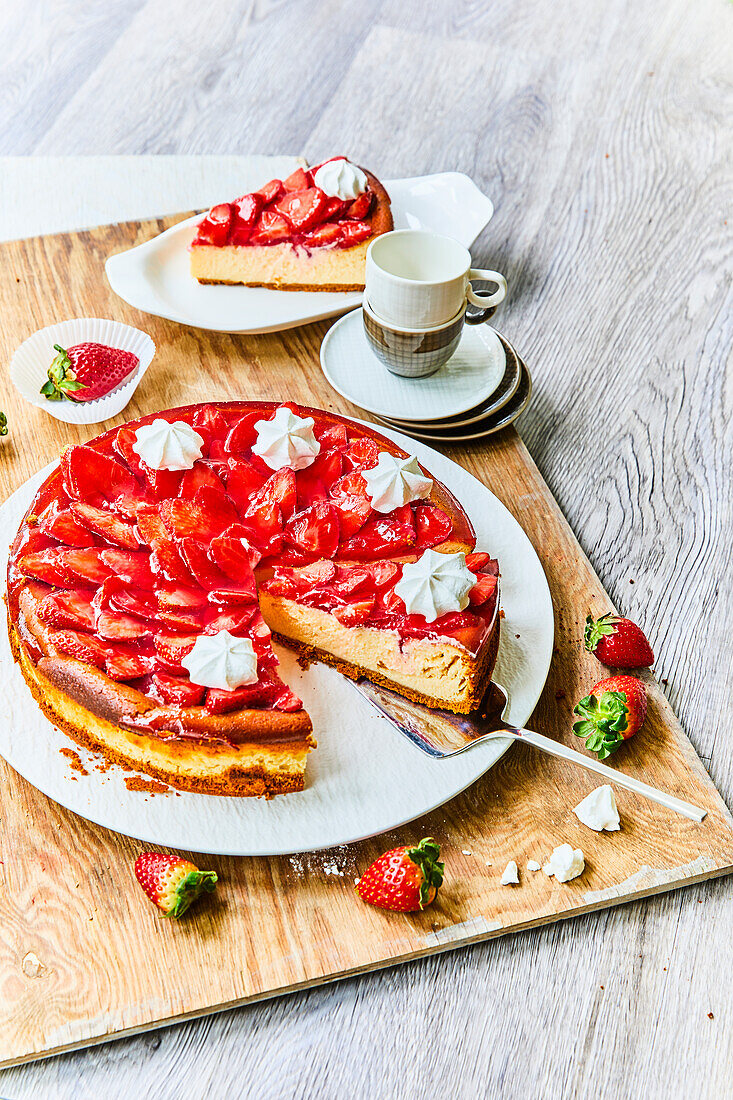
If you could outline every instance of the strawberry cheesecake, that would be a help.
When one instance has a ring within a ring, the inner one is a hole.
[[[371,239],[394,228],[388,193],[374,175],[341,157],[335,157],[311,169],[299,168],[283,181],[274,179],[255,192],[243,196],[230,203],[220,203],[211,208],[199,224],[190,253],[191,274],[201,283],[239,284],[288,290],[345,291],[364,289],[366,251]]]
[[[475,535],[461,505],[417,461],[374,430],[329,413],[290,404],[230,402],[189,406],[147,416],[65,450],[58,467],[39,488],[11,548],[8,572],[9,629],[13,650],[30,690],[46,715],[77,741],[113,760],[185,790],[216,794],[269,796],[303,789],[307,754],[315,745],[310,717],[279,674],[270,633],[303,654],[329,663],[351,677],[368,676],[420,702],[465,713],[478,705],[491,676],[498,643],[498,567],[488,554],[475,552]]]

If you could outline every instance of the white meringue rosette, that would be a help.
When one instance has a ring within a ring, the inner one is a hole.
[[[186,668],[193,683],[209,688],[232,691],[240,687],[258,682],[257,657],[251,639],[234,636],[224,629],[212,635],[198,635],[191,651],[181,660],[181,664]]]
[[[132,449],[149,468],[157,470],[166,470],[181,471],[191,469],[197,460],[201,458],[204,440],[188,423],[181,421],[170,422],[162,418],[156,418],[152,423],[144,425],[137,429]]]
[[[368,494],[374,509],[381,513],[389,513],[395,509],[413,501],[424,499],[429,496],[433,486],[433,480],[425,475],[419,465],[416,457],[412,454],[406,458],[401,458],[388,452],[380,452],[376,466],[361,472],[366,483]]]
[[[320,444],[313,435],[314,418],[303,418],[296,415],[287,406],[279,406],[271,420],[260,420],[255,423],[257,439],[252,449],[273,471],[288,467],[295,471],[305,469],[314,462],[320,451]]]
[[[443,554],[431,549],[426,549],[418,561],[403,565],[402,576],[393,589],[403,601],[408,614],[422,615],[429,624],[446,614],[464,610],[469,602],[469,594],[476,582],[476,577],[467,567],[464,552]]]
[[[10,366],[11,380],[24,399],[32,405],[45,411],[58,420],[73,424],[96,424],[116,416],[125,409],[153,359],[156,348],[154,342],[148,334],[131,326],[107,319],[97,318],[75,318],[53,324],[37,331],[23,342],[14,354]],[[40,388],[48,379],[48,369],[56,354],[54,344],[67,348],[86,342],[97,343],[129,351],[139,358],[137,369],[105,396],[86,402],[48,400],[40,392]]]
[[[336,158],[321,165],[314,174],[314,185],[330,197],[336,197],[343,201],[354,199],[367,190],[368,181],[364,172],[345,158]]]

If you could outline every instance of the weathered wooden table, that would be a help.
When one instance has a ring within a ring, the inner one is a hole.
[[[4,41],[0,154],[301,152],[312,160],[342,149],[386,177],[455,167],[471,174],[493,198],[498,210],[473,255],[507,273],[512,293],[498,320],[534,371],[535,398],[519,429],[615,602],[645,623],[657,651],[656,668],[715,782],[730,802],[731,642],[725,625],[733,612],[733,588],[728,579],[733,516],[730,345],[731,206],[730,139],[732,47],[731,10],[722,0],[540,3],[256,3],[234,0],[220,10],[188,0],[69,5],[40,12],[28,0],[0,11]],[[722,880],[440,957],[0,1074],[3,1098],[169,1097],[418,1097],[428,1091],[451,1097],[721,1097],[731,1094],[730,881]],[[42,204],[54,188],[53,174],[41,175],[28,201]]]

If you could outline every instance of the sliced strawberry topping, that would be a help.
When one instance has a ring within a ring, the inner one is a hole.
[[[194,501],[178,499],[163,501],[160,506],[160,515],[167,530],[177,539],[194,538],[206,543],[219,534],[238,519],[236,512],[225,494],[205,486],[197,490]]]
[[[264,210],[251,238],[253,244],[264,245],[277,243],[289,239],[292,232],[289,222],[280,214],[273,210]]]
[[[256,440],[257,434],[254,424],[263,417],[260,413],[255,412],[243,415],[239,418],[229,431],[225,439],[224,448],[226,452],[235,455],[249,451]]]
[[[17,569],[25,576],[33,577],[48,584],[63,588],[72,583],[72,576],[65,564],[64,556],[65,552],[56,548],[50,548],[39,551],[28,553],[17,560]]]
[[[371,210],[375,196],[373,191],[367,190],[361,194],[349,204],[345,212],[345,217],[351,220],[358,221],[367,218]]]
[[[450,537],[453,527],[450,517],[441,509],[435,506],[426,504],[416,504],[414,512],[417,534],[417,541],[416,546],[421,549],[438,545]]]
[[[327,585],[333,581],[336,575],[336,568],[333,562],[329,560],[321,560],[313,563],[299,570],[296,577],[296,583],[299,585],[303,584],[307,587],[313,587]]]
[[[339,578],[333,585],[333,591],[349,601],[356,595],[362,596],[366,593],[374,591],[375,587],[374,579],[369,570],[365,568],[355,567],[343,567],[339,568]]]
[[[101,610],[96,614],[95,629],[98,635],[105,639],[116,641],[124,641],[137,640],[148,634],[149,630],[141,620],[126,614],[112,610]]]
[[[185,707],[196,706],[202,703],[206,692],[206,688],[193,683],[188,679],[181,677],[175,677],[157,670],[152,677],[158,694],[163,702],[170,705],[179,705]]]
[[[294,231],[299,232],[304,232],[321,221],[324,211],[328,204],[328,198],[319,188],[315,187],[300,192],[286,194],[276,205],[274,209],[286,218]]]
[[[164,611],[178,612],[203,607],[207,602],[206,592],[202,589],[189,586],[168,584],[156,586],[156,595],[159,607]]]
[[[153,671],[155,661],[150,657],[121,646],[111,645],[108,651],[105,663],[106,672],[112,679],[120,681],[137,679]]]
[[[63,551],[64,565],[71,575],[82,581],[95,586],[100,584],[111,575],[111,570],[106,564],[102,555],[107,552],[94,548]]]
[[[496,576],[481,573],[477,576],[476,583],[469,593],[469,598],[472,605],[481,605],[485,603],[494,596],[497,589],[497,580]]]
[[[134,591],[127,587],[118,579],[117,585],[109,587],[108,595],[109,605],[117,610],[127,614],[134,615],[146,621],[155,620],[158,614],[158,605],[152,593]],[[105,584],[110,585],[108,580]]]
[[[159,633],[154,635],[153,642],[155,650],[161,662],[168,668],[185,674],[185,670],[181,664],[182,659],[190,653],[195,643],[197,634],[189,634]]]
[[[224,494],[225,486],[221,479],[210,465],[202,461],[197,461],[192,468],[186,471],[183,475],[177,495],[186,500],[191,500],[198,489],[205,485]]]
[[[101,550],[101,559],[107,568],[127,584],[148,591],[153,588],[155,581],[151,568],[150,555],[143,551],[110,550]]]
[[[207,623],[204,630],[204,634],[214,634],[221,630],[225,629],[234,635],[241,635],[249,632],[254,619],[259,616],[259,610],[257,604],[252,604],[229,608],[215,613]]]
[[[47,536],[67,545],[81,547],[94,545],[95,541],[94,537],[89,530],[78,521],[70,509],[62,508],[56,499],[44,511],[38,520],[38,530],[43,532]]]
[[[342,558],[358,560],[367,560],[389,554],[400,554],[415,546],[416,534],[414,522],[409,504],[385,516],[372,519],[365,524],[358,533],[345,540],[341,545],[339,552]]]
[[[346,426],[342,424],[321,423],[317,422],[314,426],[314,435],[321,445],[322,453],[332,449],[337,449],[342,450],[346,447],[348,440],[348,436]]]
[[[226,244],[233,221],[233,210],[231,205],[227,203],[222,203],[212,207],[198,227],[197,242],[218,246],[222,246]]]
[[[251,498],[263,484],[264,480],[263,475],[248,460],[229,458],[228,463],[228,470],[225,475],[227,492],[242,513],[250,506]]]
[[[295,712],[301,710],[303,706],[302,701],[288,688],[284,687],[278,696],[273,702],[273,706],[277,709],[284,712]]]
[[[290,518],[295,510],[297,502],[297,485],[295,472],[287,467],[274,472],[251,497],[245,516],[248,517],[258,512],[262,506],[274,503],[278,505],[282,513],[284,520]]]
[[[376,465],[380,452],[378,444],[371,438],[362,437],[350,441],[343,453],[344,461],[344,467],[345,471],[370,469]]]
[[[191,574],[197,582],[207,591],[226,583],[227,579],[220,569],[211,561],[206,552],[195,539],[186,538],[179,541],[179,548],[181,555]]]
[[[272,203],[282,195],[284,190],[282,181],[278,179],[273,179],[253,194],[257,195],[262,201],[263,205],[268,205]]]
[[[243,518],[242,525],[245,529],[247,538],[251,538],[255,544],[264,554],[274,552],[280,543],[279,537],[283,527],[283,516],[278,503],[272,502],[263,504],[253,512],[249,510]]]
[[[90,531],[109,542],[122,547],[133,550],[138,548],[139,541],[133,524],[106,510],[87,503],[73,501],[69,507],[76,520]]]
[[[346,539],[355,534],[364,524],[372,514],[373,509],[366,490],[366,484],[359,471],[352,471],[333,485],[331,492],[331,499],[338,512],[342,538]]]
[[[77,628],[83,630],[93,630],[95,623],[95,612],[88,591],[74,590],[50,592],[42,598],[38,606],[38,613],[43,620],[53,626]]]
[[[251,228],[255,223],[262,207],[262,200],[259,195],[253,193],[246,194],[237,200],[233,204],[235,215],[236,223],[241,224],[247,228]]]
[[[299,167],[289,176],[283,181],[283,187],[286,192],[294,192],[303,191],[310,187],[311,183],[308,175],[302,167]]]
[[[344,625],[349,626],[354,626],[365,623],[373,611],[376,601],[372,598],[363,600],[351,602],[341,607],[336,607],[333,612],[334,616]]]
[[[243,533],[247,530],[240,525],[234,525],[211,542],[209,549],[212,558],[223,572],[232,579],[237,580],[248,575],[261,559],[260,555]]]
[[[341,239],[342,247],[353,247],[367,239],[372,235],[372,228],[370,223],[362,221],[355,221],[351,222],[344,222],[338,223],[341,230]]]
[[[323,248],[339,245],[343,239],[343,235],[341,227],[337,224],[332,222],[325,222],[324,224],[318,225],[305,235],[303,242],[304,246],[308,248]]]
[[[467,567],[471,572],[478,573],[484,569],[491,559],[489,554],[480,552],[466,554],[466,563]]]
[[[48,638],[52,647],[77,659],[101,669],[105,668],[107,656],[107,648],[92,635],[68,629],[51,633]]]
[[[117,502],[122,498],[134,498],[136,494],[136,486],[135,479],[125,467],[109,456],[101,453],[86,445],[69,446],[64,452],[61,459],[64,489],[69,497],[82,501],[96,501],[96,497],[111,502]]]
[[[317,501],[303,511],[292,516],[286,526],[284,534],[285,541],[310,556],[328,558],[334,557],[338,549],[339,537],[339,526],[338,513],[333,505],[325,501]]]
[[[384,588],[390,585],[396,581],[399,572],[399,568],[394,562],[375,562],[366,567],[372,577],[377,588]]]

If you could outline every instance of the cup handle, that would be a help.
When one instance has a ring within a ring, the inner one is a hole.
[[[468,273],[468,280],[475,279],[497,283],[498,290],[491,294],[481,294],[474,291],[469,282],[466,292],[469,303],[482,308],[480,313],[466,314],[466,322],[472,324],[479,324],[486,320],[487,315],[485,311],[492,309],[505,298],[507,291],[507,282],[503,275],[493,270],[477,269],[471,268]]]

